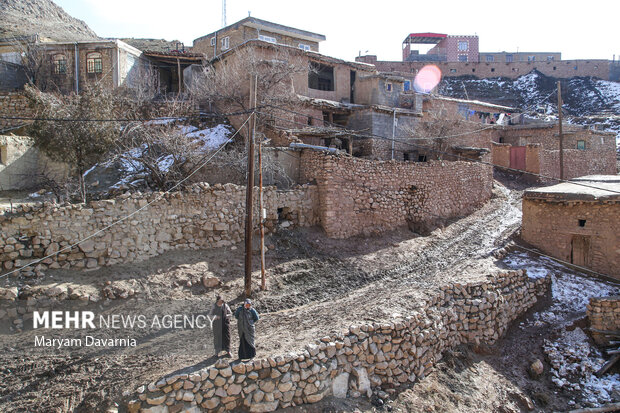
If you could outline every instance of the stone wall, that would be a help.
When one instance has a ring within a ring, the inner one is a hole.
[[[530,199],[526,195],[523,199],[522,209],[523,213],[521,235],[524,240],[552,256],[568,262],[573,262],[572,242],[576,238],[588,240],[583,265],[596,271],[620,279],[620,228],[620,202],[611,200],[607,201],[581,201]]]
[[[617,174],[617,164],[615,152],[611,150],[588,150],[566,149],[563,151],[564,163],[564,179],[572,179],[578,177],[590,175],[613,175]],[[548,150],[540,150],[540,174],[547,177],[556,178],[560,178],[560,169],[559,150],[552,151]],[[555,179],[541,178],[542,182],[555,182]]]
[[[603,297],[591,298],[586,311],[591,328],[598,330],[609,331],[616,331],[620,330],[620,296],[613,296],[611,297]],[[615,339],[595,331],[591,331],[591,336],[597,344],[604,346],[610,344],[610,340]]]
[[[610,75],[610,62],[606,60],[576,60],[520,62],[507,63],[503,62],[413,62],[391,61],[378,61],[375,56],[362,56],[356,58],[356,61],[374,64],[379,72],[393,72],[416,73],[423,67],[429,64],[437,65],[441,70],[442,77],[461,76],[473,76],[477,78],[488,78],[503,77],[515,79],[532,71],[537,70],[547,76],[564,79],[580,76],[590,76],[609,81]]]
[[[550,278],[530,279],[520,270],[489,277],[488,281],[464,285],[456,284],[446,285],[435,295],[420,304],[419,308],[402,318],[380,323],[361,322],[345,331],[325,337],[307,345],[303,351],[230,365],[227,360],[218,360],[214,365],[191,373],[171,375],[138,388],[128,406],[128,412],[148,412],[205,411],[209,412],[241,409],[253,412],[266,412],[306,403],[314,403],[332,395],[338,398],[368,396],[376,389],[411,384],[427,374],[443,352],[460,344],[492,344],[504,334],[510,323],[534,304],[549,288]]]
[[[34,117],[34,110],[30,107],[28,99],[20,92],[0,92],[0,116],[7,117]],[[4,119],[0,119],[0,131],[6,128],[10,128],[22,125],[28,122],[24,120]]]
[[[423,225],[438,220],[464,216],[471,213],[490,198],[492,187],[492,166],[477,163],[436,161],[416,162],[372,161],[305,150],[302,154],[301,175],[302,182],[316,181],[319,193],[319,213],[322,226],[329,237],[346,238],[360,234],[367,235],[392,229],[406,224]]]
[[[78,246],[42,261],[38,268],[93,268],[122,262],[137,261],[175,249],[194,249],[227,246],[243,240],[245,212],[245,188],[231,184],[210,186],[202,183],[191,186],[186,191],[167,194],[160,200],[117,225]],[[136,211],[163,194],[159,193],[143,194],[138,193],[114,199],[59,207],[47,204],[34,207],[20,206],[14,214],[0,215],[0,262],[4,270],[27,264],[33,259],[47,256],[79,241],[121,218]],[[318,196],[316,186],[304,186],[290,191],[276,191],[273,186],[264,189],[264,204],[267,211],[266,230],[273,230],[279,218],[278,212],[293,225],[304,226],[317,225],[319,217],[315,213]]]

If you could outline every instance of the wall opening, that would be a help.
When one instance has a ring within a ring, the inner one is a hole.
[[[326,91],[334,91],[334,67],[316,63],[311,63],[309,72],[308,77],[308,87],[311,89]]]
[[[579,219],[578,221],[579,227],[585,227],[586,221],[585,219]]]

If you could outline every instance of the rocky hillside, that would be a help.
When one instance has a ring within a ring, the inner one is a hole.
[[[533,71],[528,74],[522,76],[515,80],[505,78],[483,79],[478,79],[471,77],[455,77],[443,79],[439,87],[439,93],[445,95],[458,98],[479,100],[519,108],[527,112],[553,116],[557,114],[557,79],[545,75],[537,71]],[[567,117],[567,121],[583,125],[592,125],[597,124],[605,130],[617,132],[620,141],[620,83],[585,77],[577,77],[562,81],[563,112]]]
[[[183,44],[182,42],[178,40],[168,41],[164,39],[133,38],[121,38],[121,40],[126,43],[143,51],[165,52],[169,52],[175,50],[189,50]]]
[[[51,0],[0,0],[0,37],[8,37],[38,34],[43,37],[47,37],[59,41],[96,39],[97,35],[83,21],[73,18]]]

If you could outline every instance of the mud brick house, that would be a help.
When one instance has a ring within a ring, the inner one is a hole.
[[[285,45],[301,49],[301,50],[318,52],[320,42],[327,38],[323,35],[251,17],[248,17],[207,35],[201,37],[194,40],[193,45],[193,51],[196,53],[201,53],[210,58],[214,57],[238,46],[249,40],[260,40],[271,43]]]
[[[620,279],[620,177],[616,175],[586,176],[574,179],[570,182],[525,191],[522,204],[523,218],[521,235],[523,240],[556,258]]]
[[[499,127],[494,131],[495,135],[492,147],[492,158],[495,165],[507,167],[543,176],[530,175],[541,182],[548,182],[560,177],[559,144],[559,126],[555,124],[530,124]],[[563,128],[563,136],[564,176],[566,180],[581,176],[597,174],[616,174],[616,158],[615,133],[597,131],[586,128],[565,124]]]

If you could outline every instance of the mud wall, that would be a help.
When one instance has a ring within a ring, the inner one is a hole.
[[[325,337],[307,345],[303,351],[230,365],[227,360],[218,360],[214,365],[192,373],[169,376],[138,388],[128,406],[129,412],[226,411],[241,409],[256,412],[267,412],[305,403],[315,403],[330,395],[340,398],[370,395],[373,389],[411,383],[425,376],[444,351],[463,343],[492,344],[503,335],[511,322],[534,304],[549,288],[550,279],[529,279],[522,270],[489,277],[488,281],[464,285],[448,284],[432,297],[423,302],[418,309],[402,318],[382,323],[359,323],[340,333]]]
[[[164,194],[160,193],[143,194],[137,193],[114,199],[58,207],[47,203],[36,207],[19,206],[15,213],[0,215],[0,263],[4,270],[10,270],[68,247],[129,214],[136,213],[131,217],[77,246],[62,252],[40,263],[38,268],[94,268],[122,262],[137,261],[178,248],[195,249],[225,246],[240,242],[243,238],[245,213],[245,188],[231,184],[211,186],[201,183],[193,185],[182,192],[171,193],[141,211],[137,211]],[[264,205],[267,211],[266,229],[273,230],[278,221],[278,209],[281,209],[281,219],[286,219],[294,226],[312,226],[318,223],[318,216],[313,212],[317,209],[318,197],[316,186],[304,186],[288,191],[278,191],[273,187],[267,187],[264,192]],[[258,208],[255,204],[255,216],[258,217]]]
[[[620,296],[612,296],[614,297],[595,298],[591,298],[586,311],[591,328],[604,331],[616,331],[620,330]],[[610,344],[611,338],[595,331],[591,331],[592,337],[597,344],[605,346]]]
[[[527,193],[523,199],[522,208],[523,214],[521,235],[523,240],[540,249],[549,255],[568,262],[574,261],[572,245],[574,239],[585,239],[586,245],[583,255],[583,263],[573,262],[602,273],[620,279],[620,227],[620,201],[579,201],[528,199]]]
[[[319,212],[321,223],[328,236],[335,238],[346,238],[360,234],[366,235],[386,231],[406,224],[423,225],[435,221],[468,215],[491,198],[492,182],[492,166],[469,162],[448,162],[444,161],[414,162],[373,161],[306,150],[302,154],[301,169],[302,182],[316,181],[319,193]]]
[[[7,117],[24,117],[28,118],[34,116],[34,110],[29,105],[28,99],[20,92],[0,92],[0,116]],[[28,121],[16,119],[0,119],[0,130],[6,129],[19,126],[29,122]]]

